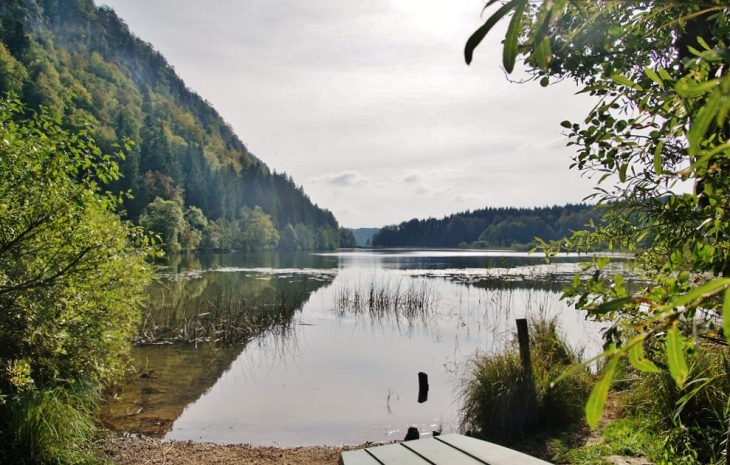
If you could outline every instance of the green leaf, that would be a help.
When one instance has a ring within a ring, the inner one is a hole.
[[[687,135],[689,143],[689,152],[690,156],[696,155],[699,151],[701,147],[701,142],[705,135],[709,127],[712,120],[716,115],[720,106],[722,98],[722,92],[718,86],[706,100],[705,105],[700,108],[692,123],[691,128]]]
[[[657,146],[654,152],[654,156],[653,161],[655,171],[657,175],[663,175],[662,152],[664,145],[664,141],[660,141]]]
[[[730,287],[725,292],[725,298],[722,303],[722,330],[725,334],[725,339],[730,340]]]
[[[503,50],[503,65],[507,73],[512,73],[518,52],[518,41],[520,33],[525,6],[527,5],[527,0],[522,0],[515,6],[515,10],[510,22],[505,38]]]
[[[560,123],[562,127],[569,129],[572,127],[571,121],[565,120]]]
[[[675,89],[680,96],[687,98],[697,97],[703,95],[717,87],[720,82],[719,78],[710,81],[698,82],[700,83],[684,80],[683,80],[676,84]]]
[[[617,84],[626,86],[639,91],[643,91],[643,88],[639,85],[624,76],[617,74],[615,74],[610,77]]]
[[[624,163],[619,166],[619,179],[622,183],[626,182],[627,176],[626,171],[627,173],[628,163]]]
[[[664,89],[664,82],[654,70],[648,67],[645,67],[644,70],[646,75],[653,81],[659,85],[662,90]]]
[[[643,372],[652,373],[656,373],[660,372],[659,368],[651,361],[645,358],[642,341],[640,341],[629,348],[628,355],[630,363],[637,369]]]
[[[549,78],[548,76],[544,76],[540,81],[540,85],[543,87],[547,87],[549,84]]]
[[[670,373],[678,387],[682,388],[688,375],[688,370],[685,358],[683,352],[684,344],[678,330],[676,321],[667,333],[666,349],[667,353],[667,360]]]
[[[549,63],[552,57],[550,45],[550,41],[549,37],[545,37],[540,40],[535,49],[534,57],[537,64],[542,70],[547,71]]]
[[[614,355],[604,368],[602,377],[596,384],[593,389],[586,405],[586,417],[588,425],[591,429],[595,429],[602,415],[609,390],[610,384],[614,376],[616,367],[620,358],[620,355]]]
[[[603,314],[621,309],[622,308],[633,301],[633,297],[622,297],[620,298],[611,300],[603,303],[599,305],[592,310],[592,313]]]
[[[709,297],[724,289],[730,285],[730,278],[725,278],[723,279],[718,279],[690,291],[676,299],[664,307],[669,309],[687,305],[695,302],[695,301]]]
[[[700,36],[698,36],[697,39],[698,43],[706,50],[711,50],[711,48],[704,39]]]
[[[464,52],[466,64],[471,64],[473,57],[473,53],[476,48],[481,42],[487,34],[508,12],[517,7],[518,4],[525,0],[512,0],[504,5],[488,18],[484,25],[477,29],[467,41]]]

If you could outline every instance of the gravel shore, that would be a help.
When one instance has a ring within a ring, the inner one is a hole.
[[[283,448],[242,445],[223,445],[217,444],[173,441],[141,437],[123,437],[107,439],[99,443],[100,454],[119,465],[162,464],[166,465],[191,464],[220,464],[224,465],[257,464],[265,465],[272,464],[290,465],[297,464],[312,465],[316,464],[331,465],[337,464],[342,451],[370,446],[374,444],[365,444],[360,446],[330,447],[323,446],[309,447]]]

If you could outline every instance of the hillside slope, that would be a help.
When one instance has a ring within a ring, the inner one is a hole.
[[[81,128],[88,121],[95,130],[97,142],[105,153],[116,153],[125,140],[130,143],[120,164],[124,177],[111,186],[114,191],[132,191],[133,197],[125,201],[126,215],[135,221],[146,222],[169,243],[174,242],[172,250],[201,248],[242,249],[273,248],[282,240],[289,249],[336,248],[338,224],[331,212],[318,208],[286,173],[271,172],[264,162],[249,152],[240,139],[209,103],[187,87],[172,67],[151,45],[134,36],[111,8],[95,6],[92,0],[4,0],[0,5],[0,94],[13,93],[33,111],[43,106],[64,113],[64,125]],[[160,224],[160,216],[176,218],[180,214],[181,220]],[[263,235],[264,239],[252,243],[252,237]]]

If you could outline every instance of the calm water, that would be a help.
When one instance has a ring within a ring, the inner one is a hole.
[[[514,319],[537,314],[557,315],[571,344],[586,347],[587,353],[596,353],[600,345],[599,327],[585,322],[583,316],[559,300],[559,289],[579,270],[578,259],[562,258],[548,266],[540,256],[531,257],[524,253],[449,251],[402,251],[343,251],[334,253],[255,256],[231,255],[207,255],[183,257],[164,270],[164,278],[203,297],[213,289],[275,293],[291,287],[301,289],[301,308],[283,332],[274,332],[233,348],[151,346],[134,351],[141,374],[146,367],[157,384],[119,395],[129,404],[117,404],[115,416],[129,419],[139,414],[141,423],[160,425],[169,439],[290,446],[354,443],[402,439],[409,426],[417,426],[424,434],[440,428],[447,432],[458,429],[458,389],[468,358],[476,351],[498,350],[512,335]],[[413,313],[355,311],[338,305],[338,297],[370,289],[419,290],[432,304],[424,311]],[[418,372],[428,373],[430,386],[428,402],[418,404]],[[118,428],[136,428],[118,421]]]

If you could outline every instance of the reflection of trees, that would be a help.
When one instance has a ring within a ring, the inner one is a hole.
[[[278,258],[273,254],[257,259],[242,255],[234,258],[224,255],[188,255],[174,256],[166,273],[174,279],[164,279],[149,288],[150,296],[138,342],[155,342],[159,344],[138,346],[133,349],[133,368],[128,375],[124,385],[102,409],[102,421],[113,429],[162,436],[168,431],[187,405],[195,401],[209,389],[231,365],[243,350],[254,350],[260,354],[257,365],[292,361],[297,356],[298,344],[295,317],[315,291],[330,286],[336,274],[337,262],[330,257],[316,257],[305,254],[283,254]],[[291,268],[291,273],[279,273],[274,269],[264,273],[244,270],[254,265],[258,268]],[[219,268],[245,269],[233,272],[203,272]],[[311,273],[294,272],[295,268],[309,268]],[[161,341],[179,343],[159,345]],[[246,345],[234,345],[242,341]],[[245,369],[255,370],[253,365]]]
[[[207,272],[197,278],[157,283],[151,287],[149,305],[144,314],[137,341],[143,343],[165,341],[202,342],[211,341],[227,343],[244,342],[269,332],[286,332],[295,313],[301,309],[313,292],[332,283],[334,275],[312,275],[304,274],[276,275],[260,273],[245,273]]]
[[[218,254],[203,253],[197,254],[180,254],[169,257],[163,272],[173,274],[184,273],[191,270],[215,270],[221,268],[232,268],[236,269],[257,268],[286,269],[292,268],[301,269],[319,269],[326,270],[337,269],[339,265],[339,257],[330,255],[317,255],[306,252],[260,252],[258,253],[240,253]]]

